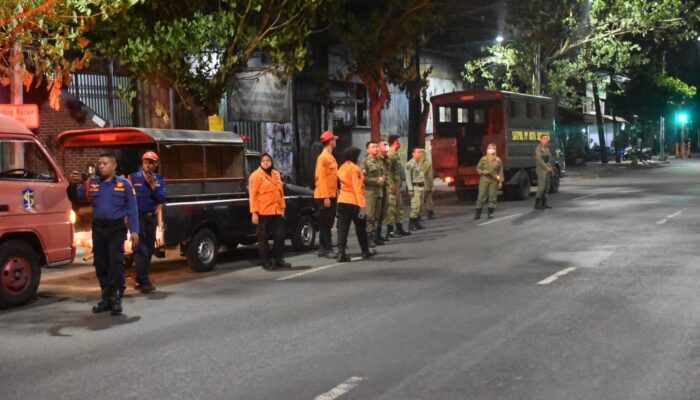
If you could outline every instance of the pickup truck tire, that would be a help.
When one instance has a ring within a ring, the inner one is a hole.
[[[303,215],[299,221],[292,237],[292,244],[295,250],[300,251],[307,251],[312,249],[315,245],[316,229],[313,218],[308,215]]]
[[[191,269],[196,272],[206,272],[212,270],[217,262],[219,245],[218,239],[215,233],[209,229],[203,228],[196,233],[188,245],[186,251],[186,259]]]
[[[35,294],[39,285],[41,274],[39,256],[30,245],[22,241],[14,240],[7,242],[0,246],[0,308],[5,308],[17,306],[25,303]]]
[[[554,176],[551,177],[550,182],[550,193],[555,193],[559,192],[560,182],[560,175],[559,170],[556,166],[554,170],[555,172]]]

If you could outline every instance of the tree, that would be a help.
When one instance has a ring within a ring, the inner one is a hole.
[[[4,0],[0,10],[0,35],[3,39],[0,43],[0,83],[5,86],[9,85],[14,66],[18,66],[26,91],[33,83],[38,87],[44,78],[49,79],[48,88],[51,108],[59,109],[59,98],[62,86],[69,85],[71,81],[71,72],[83,68],[91,58],[90,43],[85,34],[97,24],[143,0]]]
[[[424,33],[428,31],[435,16],[435,0],[388,0],[381,2],[373,2],[361,1],[349,2],[346,18],[340,21],[334,30],[340,42],[347,51],[349,66],[348,80],[357,76],[368,88],[371,135],[372,140],[378,140],[380,136],[381,111],[390,99],[389,87],[390,83],[405,87],[411,81],[419,81],[423,78],[410,65],[416,48]],[[422,85],[418,83],[417,88],[419,94]]]
[[[509,89],[537,94],[544,93],[559,99],[563,104],[572,105],[579,103],[579,91],[583,82],[590,81],[601,84],[601,73],[623,73],[631,66],[644,64],[648,61],[645,51],[655,44],[670,45],[696,37],[695,28],[700,20],[700,12],[693,1],[671,0],[535,0],[528,2],[509,2],[510,14],[517,16],[510,21],[508,28],[509,43],[486,48],[487,57],[466,62],[464,76],[469,83],[481,81],[488,87]],[[606,152],[601,154],[606,162]]]
[[[262,53],[269,59],[268,70],[284,75],[303,68],[306,58],[306,38],[324,8],[332,0],[221,0],[216,2],[205,0],[170,1],[154,0],[133,8],[123,16],[114,20],[100,32],[102,54],[116,58],[139,79],[164,78],[187,107],[198,106],[208,115],[218,113],[220,103],[227,87],[238,74],[246,70],[249,61],[255,54]]]

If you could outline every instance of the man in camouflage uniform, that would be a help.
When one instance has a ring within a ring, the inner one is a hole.
[[[389,165],[388,150],[388,145],[387,140],[381,139],[379,142],[378,153],[377,158],[381,161],[384,173],[385,183],[383,187],[383,195],[377,223],[376,236],[375,241],[377,245],[389,241],[388,231],[386,237],[383,233],[383,225],[386,213],[388,202],[388,188],[390,184],[387,177]]]
[[[433,220],[434,218],[433,191],[434,191],[434,180],[433,169],[431,161],[427,157],[427,152],[423,149],[421,156],[420,163],[424,173],[425,179],[425,189],[423,201],[423,210],[427,212],[428,219]]]
[[[545,134],[540,137],[540,142],[535,150],[536,170],[538,186],[537,190],[535,206],[534,208],[542,210],[552,208],[547,205],[547,198],[546,193],[550,185],[550,177],[555,173],[550,163],[551,155],[548,147],[549,139],[549,135]]]
[[[415,148],[412,153],[412,159],[407,162],[405,167],[406,175],[406,181],[409,195],[411,198],[411,210],[409,222],[409,230],[416,231],[414,230],[423,229],[423,226],[419,223],[418,218],[420,216],[422,207],[425,184],[425,176],[422,168],[420,164],[420,159],[423,149],[419,148]]]
[[[374,249],[378,243],[376,235],[378,220],[380,218],[384,184],[385,183],[383,162],[378,157],[378,144],[374,141],[369,141],[366,146],[368,155],[362,166],[365,182],[364,191],[366,200],[367,232],[370,249]],[[380,239],[378,244],[385,244]]]
[[[404,230],[402,225],[403,211],[403,201],[401,187],[403,182],[400,158],[398,151],[401,145],[400,140],[398,135],[390,135],[388,141],[390,149],[387,155],[387,168],[385,172],[385,176],[387,185],[387,196],[383,222],[387,227],[387,236],[397,238],[406,235],[410,235],[410,232]]]

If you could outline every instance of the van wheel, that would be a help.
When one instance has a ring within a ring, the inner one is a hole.
[[[559,169],[555,167],[555,172],[554,176],[551,177],[550,182],[550,193],[556,193],[559,191],[560,183],[560,178]]]
[[[197,232],[187,247],[186,254],[187,261],[191,269],[196,272],[206,272],[213,269],[217,261],[219,245],[217,236],[209,229],[204,228]]]
[[[28,301],[36,292],[39,285],[41,273],[39,261],[39,256],[29,245],[24,242],[15,240],[7,242],[0,247],[0,307],[4,308],[18,306]]]
[[[300,251],[307,251],[312,249],[315,245],[316,229],[313,218],[307,214],[301,217],[299,222],[292,237],[292,244],[295,250]]]

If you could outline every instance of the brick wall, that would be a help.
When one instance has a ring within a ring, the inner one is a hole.
[[[65,91],[63,92],[59,110],[53,110],[49,107],[48,94],[44,85],[34,88],[24,95],[24,104],[38,104],[40,115],[40,128],[31,130],[45,142],[65,172],[76,170],[83,171],[88,163],[95,163],[100,150],[84,150],[80,149],[66,150],[63,155],[58,145],[58,134],[68,130],[98,128],[99,126],[92,121],[94,113]]]

